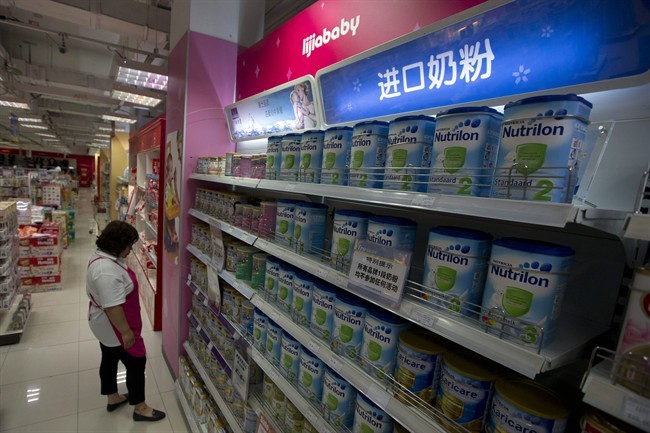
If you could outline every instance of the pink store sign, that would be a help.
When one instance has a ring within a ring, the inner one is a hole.
[[[242,52],[238,57],[236,99],[241,100],[305,75],[314,75],[320,69],[409,33],[485,2],[485,0],[322,0],[305,9],[259,42]]]

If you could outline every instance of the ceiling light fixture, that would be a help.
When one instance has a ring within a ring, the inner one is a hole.
[[[38,132],[34,134],[37,135],[44,137],[51,138],[56,138],[56,135],[48,133],[40,133]]]
[[[108,132],[112,132],[113,130],[113,128],[109,127],[99,127],[98,130],[101,131]],[[128,132],[126,129],[122,128],[117,128],[116,126],[115,131],[116,132]]]
[[[119,122],[131,124],[133,124],[137,122],[137,118],[129,116],[121,115],[114,113],[112,114],[103,114],[102,117],[103,120]]]
[[[168,79],[166,68],[127,60],[125,60],[120,63],[116,80],[118,82],[153,89],[166,91]]]
[[[42,118],[38,117],[17,117],[18,121],[24,123],[28,122],[31,123],[41,123],[43,122]]]
[[[111,95],[113,98],[132,103],[149,107],[155,107],[161,102],[164,97],[162,93],[146,89],[141,89],[136,87],[124,85],[119,83],[114,83]]]
[[[109,138],[112,137],[108,134],[103,134],[97,133],[96,132],[95,137],[105,138]]]
[[[23,123],[21,126],[21,127],[26,128],[44,130],[48,130],[49,128],[48,126],[44,125],[37,124],[33,123]]]
[[[13,96],[7,95],[0,97],[0,106],[5,106],[15,108],[30,109],[29,105],[27,100]]]

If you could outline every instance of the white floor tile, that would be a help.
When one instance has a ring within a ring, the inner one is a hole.
[[[95,339],[91,340],[79,341],[79,371],[82,371],[92,369],[98,369],[101,359],[101,350],[99,346],[99,342]]]
[[[186,420],[181,406],[174,390],[169,392],[163,392],[161,395],[165,408],[166,414],[173,429],[174,433],[188,433],[191,431]]]
[[[33,307],[43,307],[55,305],[74,304],[79,304],[79,299],[78,290],[58,290],[60,291],[55,291],[39,293],[32,293]],[[65,261],[65,252],[63,255]]]
[[[33,348],[21,351],[9,352],[0,371],[0,385],[4,385],[26,381],[41,378],[69,373],[73,373],[78,371],[79,348],[79,342],[39,348]]]
[[[8,351],[6,352],[0,352],[0,369],[2,369],[5,359],[7,355]]]
[[[59,345],[69,343],[78,342],[79,336],[79,321],[74,321],[70,322],[66,322],[44,325],[33,326],[28,324],[18,344],[12,346],[10,352],[24,350],[30,348],[42,347]]]
[[[78,304],[62,304],[64,305],[41,306],[35,305],[30,313],[29,320],[29,326],[35,326],[72,321],[77,321],[80,319],[79,314],[79,308]]]
[[[49,420],[16,428],[15,429],[3,430],[3,433],[77,433],[78,414],[75,414]]]
[[[174,433],[172,427],[168,418],[155,422],[134,422],[132,418],[133,410],[127,407],[122,408],[110,413],[106,411],[105,407],[79,413],[78,420],[78,431],[88,433],[125,432]],[[165,411],[164,406],[160,394],[151,398],[147,398],[147,403],[154,408]]]
[[[46,421],[77,413],[78,395],[78,386],[77,373],[37,379],[3,386],[0,395],[0,406],[3,410],[0,419],[0,431]]]
[[[165,361],[164,357],[160,357],[152,358],[148,359],[147,364],[151,365],[151,369],[156,381],[158,388],[161,393],[172,391],[175,390],[174,381]]]
[[[147,351],[147,356],[149,359],[153,358],[162,357],[162,332],[152,332],[142,332],[142,336],[144,340]]]

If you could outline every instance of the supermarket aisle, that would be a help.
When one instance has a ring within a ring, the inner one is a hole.
[[[148,319],[143,316],[144,330],[143,334],[148,352],[146,375],[146,398],[149,405],[167,412],[167,419],[154,423],[132,422],[132,407],[124,406],[111,413],[106,412],[106,398],[100,395],[98,368],[100,360],[99,345],[88,328],[86,318],[88,303],[85,293],[85,263],[94,246],[95,234],[90,234],[88,228],[93,218],[90,189],[80,191],[76,225],[77,238],[64,253],[62,262],[63,290],[55,292],[33,294],[34,306],[25,331],[18,345],[0,346],[0,432],[17,432],[165,432],[180,433],[189,431],[181,408],[176,399],[172,378],[161,353],[161,333],[152,331]],[[126,392],[124,369],[121,365],[118,380],[121,393]]]

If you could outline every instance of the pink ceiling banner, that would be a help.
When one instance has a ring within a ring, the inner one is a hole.
[[[485,2],[485,0],[321,0],[301,12],[259,42],[238,55],[236,100],[241,100],[305,75],[314,75],[320,69],[409,33]]]

